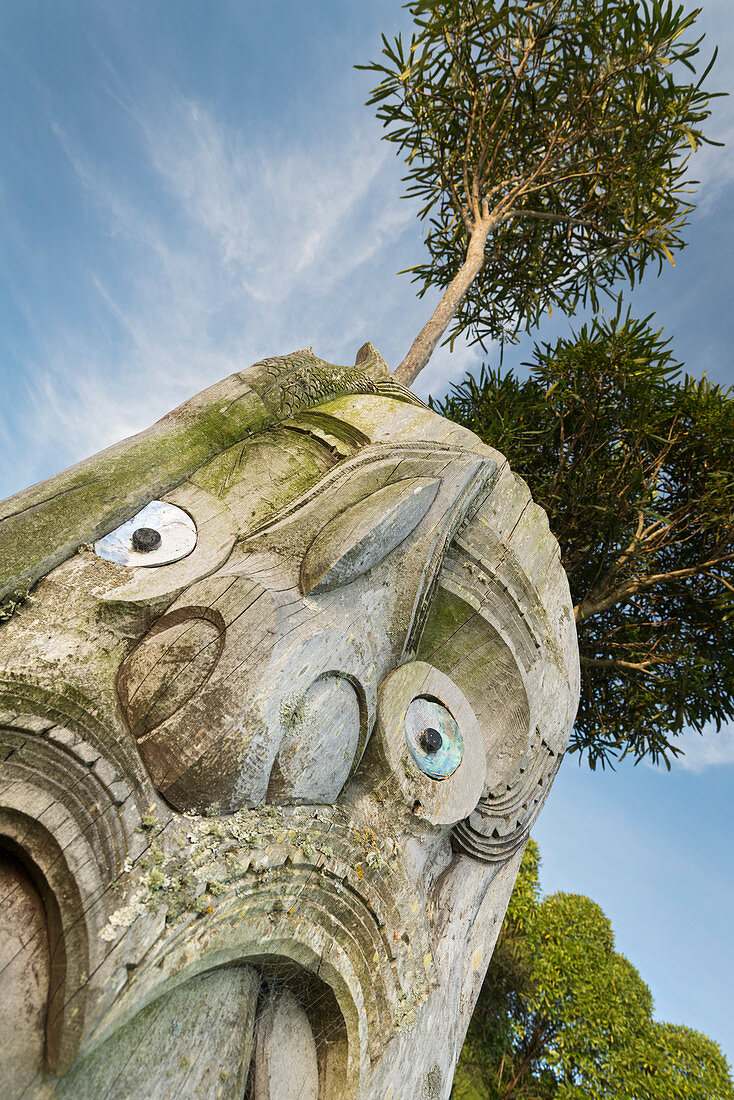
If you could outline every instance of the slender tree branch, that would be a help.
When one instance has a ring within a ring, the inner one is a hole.
[[[489,233],[496,224],[493,218],[476,222],[470,237],[464,262],[442,296],[431,316],[414,341],[408,353],[394,373],[395,380],[405,386],[409,386],[425,366],[464,297],[484,263],[486,242]]]
[[[691,567],[636,578],[614,589],[606,595],[587,598],[574,608],[575,619],[578,623],[627,600],[632,596],[655,586],[668,584],[687,579],[698,574],[706,574],[713,567],[734,559],[734,551],[706,561]]]
[[[594,658],[580,655],[580,663],[585,667],[596,667],[602,669],[639,672],[651,675],[650,670],[651,666],[666,662],[666,658],[649,659],[639,662],[632,662],[617,658]]]

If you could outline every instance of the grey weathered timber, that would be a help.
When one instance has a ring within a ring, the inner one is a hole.
[[[448,1097],[458,1052],[502,922],[526,840],[563,756],[578,699],[578,655],[567,581],[545,515],[499,453],[432,411],[396,383],[375,348],[365,344],[352,368],[323,363],[310,350],[264,361],[204,391],[149,429],[0,504],[0,1016],[2,1097],[98,1099],[200,1097],[263,1100],[424,1100]]]

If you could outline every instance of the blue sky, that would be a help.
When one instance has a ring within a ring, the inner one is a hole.
[[[0,3],[0,394],[0,497],[9,494],[152,422],[191,393],[259,358],[311,345],[322,358],[350,364],[361,343],[370,338],[395,367],[428,314],[430,301],[417,301],[408,278],[394,273],[423,257],[414,206],[401,198],[400,166],[365,103],[371,80],[351,66],[377,57],[380,34],[407,28],[408,16],[396,2],[209,0],[50,3]],[[688,755],[670,774],[642,765],[600,775],[567,761],[535,832],[544,858],[543,886],[589,894],[603,906],[615,926],[617,941],[651,986],[660,1017],[705,1030],[734,1058],[733,957],[731,946],[734,728],[687,739]],[[709,131],[729,146],[700,153],[693,174],[702,181],[686,252],[657,279],[651,274],[629,300],[638,316],[654,311],[689,372],[733,385],[732,344],[734,129],[730,101],[719,100]],[[731,91],[734,66],[734,17],[729,0],[702,0],[701,29],[722,49],[713,84]],[[483,357],[474,348],[440,349],[415,388],[438,395]],[[505,354],[506,366],[522,362],[531,347],[527,340]],[[548,340],[568,330],[564,318],[554,317],[540,335]]]

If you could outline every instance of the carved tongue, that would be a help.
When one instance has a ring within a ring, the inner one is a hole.
[[[287,988],[278,988],[271,993],[263,1003],[256,1021],[254,1050],[252,1064],[252,1100],[318,1100],[318,1070],[316,1045],[310,1022],[304,1009],[294,995]]]

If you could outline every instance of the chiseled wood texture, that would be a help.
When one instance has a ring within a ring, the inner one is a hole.
[[[253,1046],[254,1017],[259,976],[250,966],[233,967],[215,970],[160,997],[137,1014],[113,1039],[99,1045],[87,1059],[82,1059],[56,1086],[55,1095],[70,1100],[127,1100],[131,1097],[155,1097],[161,1100],[178,1100],[183,1097],[215,1096],[224,1100],[242,1100]]]
[[[262,362],[203,392],[146,431],[0,504],[0,602],[0,672],[0,921],[5,930],[0,963],[0,1001],[19,1025],[0,1051],[3,1096],[32,1098],[213,1097],[424,1100],[448,1097],[457,1055],[502,921],[526,839],[563,756],[578,698],[578,657],[568,588],[545,516],[500,454],[433,412],[395,383],[375,348],[365,344],[352,368],[325,364],[308,351]],[[130,568],[97,557],[90,545],[156,498],[175,504],[194,519],[198,540],[190,555],[165,566]],[[416,697],[446,711],[462,736],[459,763],[446,779],[431,779],[406,741],[405,714]]]
[[[43,902],[25,867],[6,852],[0,852],[0,972],[3,976],[3,996],[0,1000],[0,1033],[2,1037],[5,1078],[14,1082],[19,1094],[35,1080],[44,1067],[44,1028],[50,978],[49,946]]]

